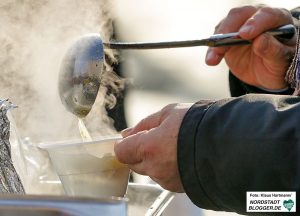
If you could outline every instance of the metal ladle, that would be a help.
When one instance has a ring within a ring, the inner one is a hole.
[[[217,34],[205,39],[180,41],[154,42],[150,43],[136,42],[129,43],[121,42],[102,42],[101,38],[99,34],[88,34],[81,37],[69,48],[62,61],[59,76],[59,92],[61,100],[66,109],[77,116],[81,118],[85,117],[91,110],[97,96],[101,81],[104,56],[104,48],[115,49],[152,49],[175,48],[186,47],[203,46],[216,47],[225,46],[246,45],[251,43],[251,41],[241,39],[238,32],[223,34]],[[268,31],[268,33],[278,38],[279,40],[292,38],[295,33],[295,28],[292,24]]]

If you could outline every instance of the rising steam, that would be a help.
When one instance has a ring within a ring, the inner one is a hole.
[[[0,4],[0,16],[1,20],[0,37],[0,61],[1,65],[0,94],[0,98],[8,98],[20,107],[13,112],[17,126],[22,136],[29,136],[32,140],[39,141],[49,140],[54,141],[70,138],[78,137],[77,120],[72,114],[68,113],[62,105],[58,95],[57,79],[61,60],[65,52],[75,38],[84,34],[94,32],[99,32],[103,40],[107,40],[111,37],[112,31],[112,22],[109,11],[112,5],[107,3],[112,1],[85,0],[87,1],[75,0],[2,0]],[[106,84],[110,86],[109,94],[104,101],[103,96],[98,99],[94,108],[88,118],[93,133],[98,133],[104,130],[110,122],[106,116],[100,114],[105,112],[104,106],[107,101],[114,101],[113,97],[110,93],[116,93],[123,86],[122,82],[111,72],[112,68],[106,63],[105,71],[107,76],[103,79]],[[109,63],[113,63],[115,60],[114,52],[106,53],[109,58]],[[101,93],[106,95],[107,89],[101,89]]]

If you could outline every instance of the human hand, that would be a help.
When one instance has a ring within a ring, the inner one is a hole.
[[[287,87],[288,85],[285,81],[285,75],[294,54],[296,46],[296,36],[292,39],[285,43],[282,43],[272,36],[263,32],[280,26],[293,23],[292,17],[289,11],[281,8],[274,8],[261,5],[257,6],[246,6],[232,9],[228,14],[215,28],[215,33],[220,33],[239,32],[241,38],[254,41],[248,46],[239,46],[212,48],[207,49],[206,62],[209,65],[217,65],[224,58],[228,66],[234,75],[244,82],[254,86],[272,90],[278,90]]]
[[[179,129],[184,116],[192,104],[170,104],[162,109],[162,110],[151,115],[142,120],[134,127],[122,131],[123,140],[119,141],[115,146],[115,154],[119,161],[123,163],[128,164],[129,168],[138,173],[143,175],[147,175],[150,177],[164,188],[171,191],[178,192],[184,192],[179,174],[177,160],[177,141]]]

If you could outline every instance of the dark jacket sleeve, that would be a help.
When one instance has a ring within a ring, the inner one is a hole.
[[[297,201],[300,202],[300,118],[300,97],[257,94],[250,94],[244,96],[216,101],[202,101],[193,105],[184,117],[178,136],[178,165],[181,178],[185,191],[191,200],[199,207],[219,211],[231,211],[246,215],[246,191],[297,191]]]

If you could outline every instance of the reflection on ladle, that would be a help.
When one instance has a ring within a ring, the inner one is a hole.
[[[59,82],[58,84],[60,97],[63,104],[70,112],[81,118],[85,117],[90,111],[96,99],[100,85],[102,73],[104,54],[102,41],[99,34],[89,34],[80,38],[72,45],[63,58],[59,75]]]
[[[96,99],[100,85],[104,55],[104,48],[119,49],[152,49],[173,48],[199,46],[207,46],[216,47],[223,46],[246,45],[252,42],[240,38],[238,32],[214,35],[206,39],[196,40],[159,42],[147,43],[134,43],[113,42],[103,43],[99,34],[90,34],[80,37],[70,48],[67,52],[62,62],[59,77],[59,92],[61,100],[66,109],[80,118],[85,117],[90,111]],[[266,32],[280,39],[287,39],[292,38],[295,33],[295,27],[292,25],[287,25],[279,28]]]

